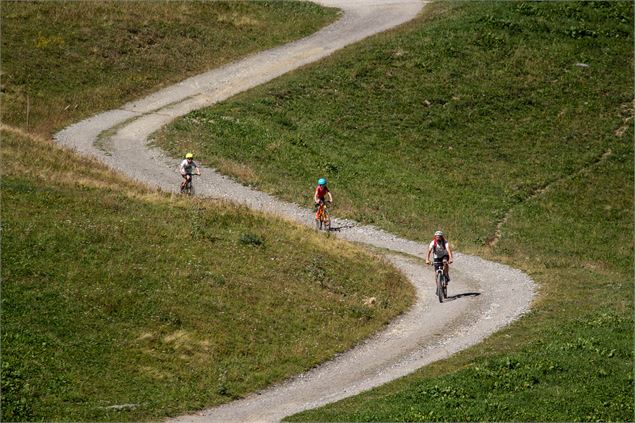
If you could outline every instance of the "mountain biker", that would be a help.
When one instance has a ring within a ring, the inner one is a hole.
[[[327,180],[324,178],[319,178],[317,182],[318,184],[315,190],[314,195],[314,199],[316,210],[319,205],[325,201],[325,197],[328,196],[328,202],[332,204],[332,195],[329,190],[327,186]]]
[[[195,173],[199,176],[201,175],[199,167],[197,163],[193,159],[193,153],[187,153],[184,160],[180,164],[179,170],[181,174],[184,179],[181,183],[180,188],[182,192],[187,182],[191,180],[192,176],[192,171],[195,170]]]
[[[430,256],[432,252],[433,254],[434,269],[437,270],[442,266],[448,283],[450,281],[449,272],[449,263],[453,263],[453,255],[450,247],[450,243],[446,240],[444,233],[441,231],[435,231],[434,238],[429,245],[426,260],[426,264],[430,265]]]

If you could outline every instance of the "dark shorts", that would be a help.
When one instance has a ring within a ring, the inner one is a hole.
[[[449,261],[449,255],[445,255],[442,257],[438,258],[434,258],[433,263],[435,271],[443,267],[443,262],[445,261]]]

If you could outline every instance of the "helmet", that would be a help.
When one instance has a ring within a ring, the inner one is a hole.
[[[318,185],[325,185],[327,184],[327,180],[325,178],[321,178],[319,179],[318,180]]]
[[[191,153],[187,153],[185,156],[186,159],[191,159],[193,158],[193,154]]]
[[[444,233],[441,231],[436,231],[434,235],[435,237],[438,236],[444,237]]]

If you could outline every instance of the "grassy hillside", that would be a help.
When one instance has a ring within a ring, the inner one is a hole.
[[[156,420],[226,402],[308,368],[357,342],[406,308],[412,299],[412,289],[394,269],[372,255],[286,222],[223,203],[179,198],[155,192],[133,183],[93,161],[86,160],[32,134],[50,135],[53,130],[104,109],[114,107],[166,84],[249,53],[310,33],[334,18],[335,13],[305,2],[2,2],[2,122],[0,151],[2,204],[1,387],[1,421],[125,421]],[[377,297],[376,306],[364,306],[366,297]]]
[[[48,142],[3,130],[1,152],[2,166],[2,421],[137,421],[184,413],[231,400],[309,368],[356,343],[408,306],[413,290],[391,266],[361,250],[293,224],[223,203],[182,198],[146,190],[90,161],[63,150]],[[368,296],[377,298],[377,306],[364,305]]]
[[[191,113],[157,135],[157,143],[178,154],[180,143],[199,142],[197,151],[226,173],[290,201],[307,204],[314,175],[328,176],[338,204],[337,214],[377,225],[409,238],[427,240],[438,226],[446,230],[458,250],[509,264],[527,272],[540,286],[532,313],[479,346],[370,394],[294,418],[307,420],[372,421],[471,420],[633,420],[633,2],[561,2],[442,2],[429,6],[423,16],[399,29],[338,53],[319,65],[298,71],[214,107]]]
[[[2,89],[3,105],[0,116],[3,123],[47,135],[69,124],[100,111],[120,106],[125,102],[248,54],[290,41],[314,32],[336,17],[336,10],[322,8],[308,2],[244,1],[225,1],[203,2],[158,0],[154,1],[99,1],[45,2],[2,1],[0,32],[2,55]]]

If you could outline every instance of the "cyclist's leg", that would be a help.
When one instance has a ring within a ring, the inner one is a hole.
[[[186,175],[182,175],[183,180],[182,181],[180,185],[180,192],[183,192],[185,188],[185,186],[187,182],[187,177]]]
[[[192,179],[192,174],[189,173],[184,176],[185,177],[184,188],[186,190],[191,189]]]
[[[446,282],[448,282],[450,281],[449,270],[449,256],[444,256],[443,259],[443,270],[446,277]]]
[[[433,262],[432,262],[435,274],[435,281],[437,284],[437,289],[439,289],[438,282],[438,278],[437,274],[438,270],[442,268],[442,263],[439,259],[435,258],[433,258]],[[437,293],[438,295],[438,290]]]
[[[331,227],[331,223],[328,211],[328,209],[325,202],[325,204],[323,205],[322,218],[325,226],[325,230],[330,231]]]

